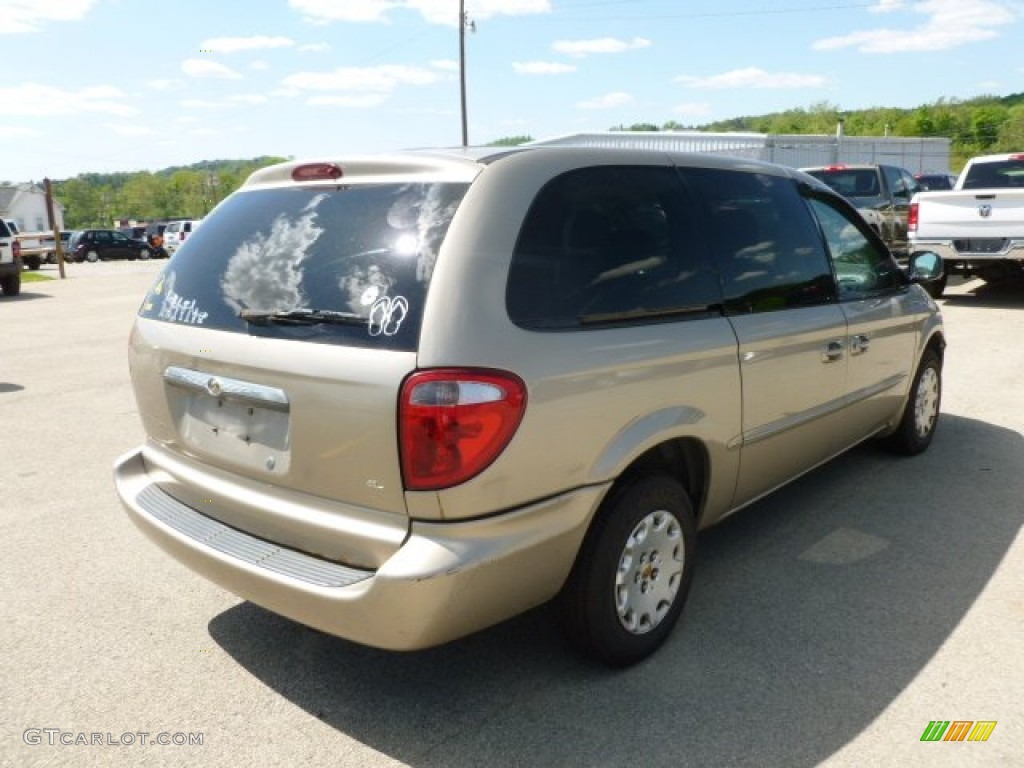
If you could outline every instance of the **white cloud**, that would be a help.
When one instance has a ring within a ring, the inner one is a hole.
[[[75,91],[39,84],[30,83],[12,87],[0,87],[0,102],[5,116],[24,115],[40,118],[61,115],[71,115],[86,112],[104,113],[120,117],[129,117],[138,114],[140,110],[127,102],[127,96],[119,89],[113,86],[92,86]]]
[[[286,37],[251,36],[247,37],[224,37],[210,38],[200,43],[200,50],[205,52],[224,53],[232,53],[243,51],[259,50],[291,47],[295,45],[295,41]]]
[[[250,69],[260,71],[268,70],[270,67],[269,63],[263,60],[253,60],[249,65]]]
[[[673,81],[690,88],[699,89],[712,89],[716,90],[745,88],[768,89],[785,89],[816,88],[825,86],[828,81],[823,76],[783,72],[771,73],[755,67],[749,67],[707,77],[682,76],[676,77]]]
[[[289,6],[297,11],[308,21],[319,24],[335,22],[388,22],[393,11],[403,9],[418,11],[428,23],[458,26],[458,7],[454,0],[289,0]],[[475,0],[467,10],[471,20],[478,21],[499,15],[517,15],[549,13],[552,9],[550,0]]]
[[[623,106],[633,101],[633,97],[629,94],[622,92],[611,92],[595,99],[577,103],[577,107],[581,109],[608,109]]]
[[[378,106],[387,100],[387,94],[381,93],[370,93],[372,94],[344,95],[322,95],[309,97],[305,103],[310,106],[336,106],[356,108],[370,108]]]
[[[305,19],[314,23],[323,24],[336,21],[367,22],[386,21],[388,12],[400,4],[391,0],[289,0],[289,6],[302,14]]]
[[[440,78],[437,72],[426,69],[401,65],[384,65],[376,67],[344,67],[328,72],[300,72],[287,77],[282,82],[285,87],[303,90],[326,91],[349,91],[390,92],[400,85],[425,85],[437,82]]]
[[[879,0],[878,4],[867,9],[871,13],[887,13],[903,9],[906,6],[904,0]]]
[[[513,69],[517,74],[538,75],[563,74],[576,71],[578,67],[558,62],[530,61],[532,62],[513,62]]]
[[[475,22],[501,15],[513,16],[546,13],[550,13],[552,9],[550,0],[473,0],[467,3],[467,16]],[[458,6],[454,0],[406,0],[405,7],[418,10],[427,22],[452,26],[458,26]]]
[[[209,59],[201,59],[191,58],[182,62],[181,68],[183,73],[190,77],[199,78],[239,79],[242,77],[239,73],[220,63]]]
[[[0,35],[30,33],[37,31],[48,22],[57,21],[78,21],[85,17],[98,0],[0,0]]]
[[[622,53],[626,51],[646,48],[650,46],[652,42],[644,38],[636,37],[628,41],[615,38],[602,38],[586,40],[561,40],[554,43],[552,48],[557,52],[576,57],[581,57],[593,54]]]
[[[430,62],[431,67],[447,72],[459,72],[459,63],[454,60],[435,60]]]
[[[998,37],[1001,29],[1017,20],[1018,14],[1009,3],[990,0],[927,0],[910,5],[910,11],[927,17],[923,23],[909,29],[888,28],[858,31],[845,35],[822,39],[814,43],[813,49],[823,51],[852,48],[865,53],[931,52],[949,49]]]
[[[331,46],[327,43],[306,43],[298,46],[297,50],[302,53],[317,52],[325,52],[331,50]]]

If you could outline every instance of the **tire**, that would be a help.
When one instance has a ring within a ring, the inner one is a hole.
[[[91,263],[99,262],[99,255],[97,251],[93,250],[89,250],[85,255],[85,260]]]
[[[25,264],[29,267],[30,270],[39,270],[41,266],[41,258],[38,256],[29,256],[24,259]]]
[[[0,287],[4,296],[16,296],[20,293],[21,285],[21,273],[16,273],[0,279]]]
[[[682,485],[666,475],[658,474],[638,477],[612,493],[599,510],[559,599],[565,632],[572,646],[583,655],[614,667],[622,667],[637,663],[656,651],[670,634],[681,613],[692,581],[696,534],[692,505]]]
[[[152,251],[147,248],[141,248],[139,254],[139,260],[149,260],[152,256]]]
[[[895,452],[904,455],[917,455],[926,450],[932,441],[938,423],[941,401],[941,359],[934,350],[928,348],[923,355],[913,381],[910,393],[900,423],[895,432],[886,439],[887,446]]]

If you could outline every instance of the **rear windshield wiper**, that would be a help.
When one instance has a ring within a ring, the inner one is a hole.
[[[368,318],[354,313],[310,308],[298,308],[293,310],[275,311],[265,311],[246,309],[240,311],[238,317],[250,324],[258,325],[279,324],[308,325],[324,324],[355,325],[363,326],[368,325]]]
[[[717,304],[703,305],[650,309],[645,308],[605,313],[583,314],[577,318],[582,325],[607,324],[647,319],[669,319],[675,317],[720,314],[722,309],[721,305]]]

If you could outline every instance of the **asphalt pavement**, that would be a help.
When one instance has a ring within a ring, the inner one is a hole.
[[[129,380],[125,354],[132,317],[163,262],[69,264],[67,280],[24,284],[21,297],[0,297],[0,505],[2,613],[0,628],[0,766],[27,766],[469,766],[783,766],[1024,766],[1024,398],[1024,287],[996,290],[976,281],[952,286],[943,304],[948,340],[941,424],[930,451],[913,459],[892,457],[873,445],[861,446],[700,536],[695,586],[680,624],[660,653],[633,669],[611,671],[583,662],[566,650],[549,607],[441,648],[405,655],[364,648],[281,619],[200,579],[157,549],[134,528],[114,497],[110,465],[143,438]],[[996,722],[986,742],[920,741],[932,721]]]

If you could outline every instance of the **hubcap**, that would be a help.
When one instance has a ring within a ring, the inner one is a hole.
[[[659,510],[646,515],[632,531],[621,554],[615,585],[615,597],[617,613],[622,626],[632,634],[644,634],[656,628],[668,612],[676,598],[683,574],[685,554],[681,528],[675,516],[666,510]]]
[[[937,417],[939,406],[939,396],[940,392],[939,375],[933,367],[926,367],[923,372],[919,381],[915,406],[915,428],[919,437],[926,437],[932,429]]]

